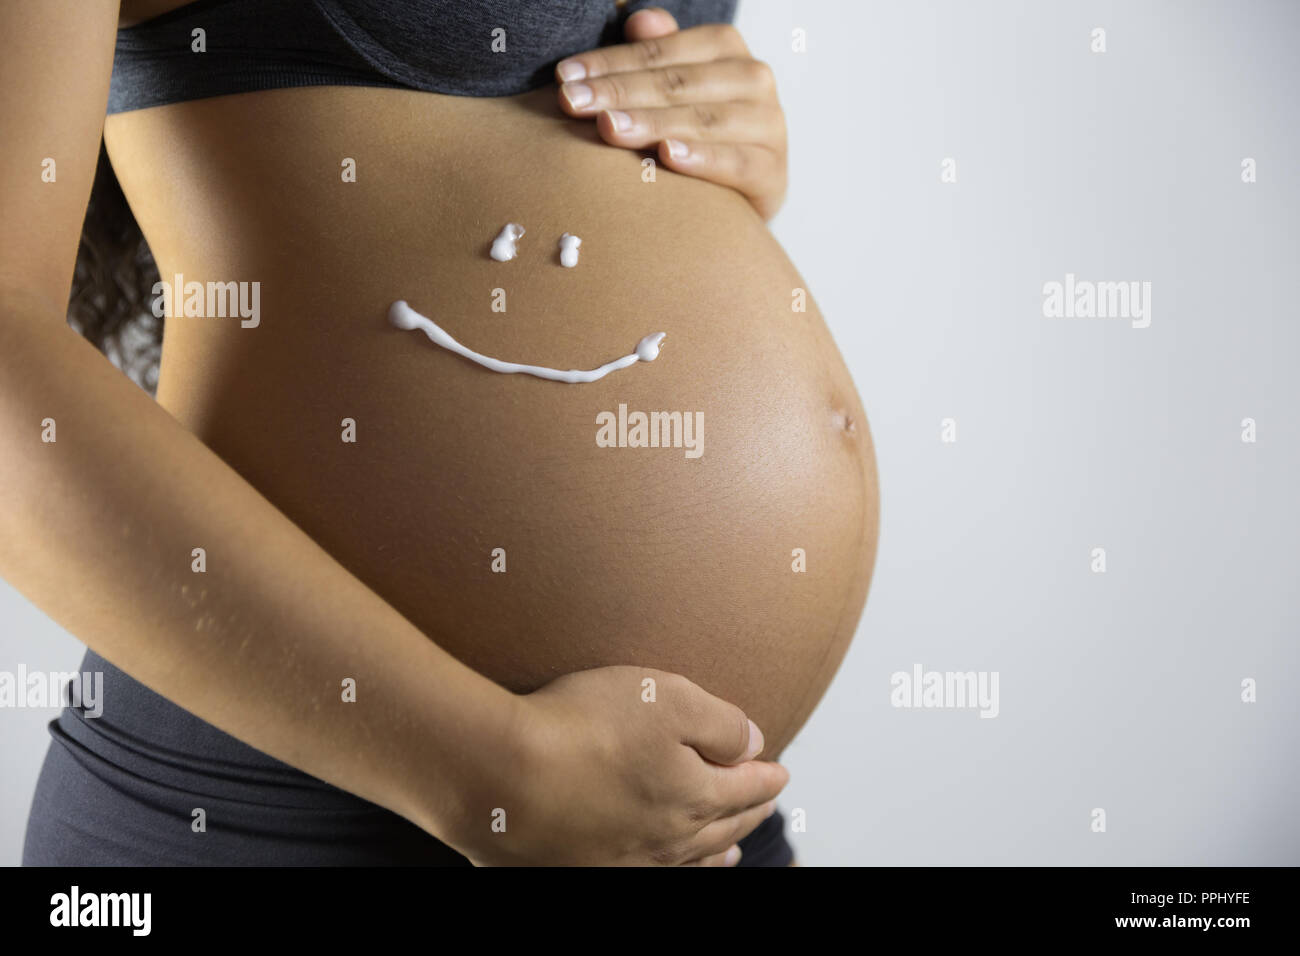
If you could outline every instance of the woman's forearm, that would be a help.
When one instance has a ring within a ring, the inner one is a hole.
[[[295,767],[402,815],[449,843],[477,789],[476,768],[505,762],[519,698],[454,660],[331,557],[242,478],[67,327],[55,303],[9,294],[0,308],[0,574],[70,632],[144,684],[233,736]],[[205,570],[196,570],[195,549],[202,549]]]

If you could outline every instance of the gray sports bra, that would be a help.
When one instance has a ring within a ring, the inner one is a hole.
[[[624,5],[608,0],[199,0],[173,11],[118,32],[108,106],[109,114],[187,100],[271,88],[325,85],[380,86],[471,96],[502,96],[524,92],[550,82],[556,61],[587,49],[623,42],[622,20],[642,7],[659,6],[671,11],[682,29],[710,22],[731,22],[737,0],[630,0]]]

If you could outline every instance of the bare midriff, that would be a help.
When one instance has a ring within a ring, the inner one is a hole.
[[[446,650],[510,689],[525,693],[568,671],[628,663],[678,672],[746,710],[766,732],[769,756],[778,755],[809,716],[836,671],[858,624],[873,566],[877,534],[877,483],[870,434],[854,385],[812,298],[797,312],[803,281],[752,207],[736,192],[659,168],[647,183],[641,154],[601,143],[592,124],[562,117],[550,87],[516,97],[484,99],[375,88],[313,87],[219,97],[110,116],[105,129],[111,159],[166,281],[260,283],[258,324],[214,316],[167,319],[157,400],[342,563]],[[660,356],[580,385],[497,373],[389,324],[387,310],[399,298],[478,353],[556,369],[591,369],[631,351],[648,332],[666,332]],[[602,447],[598,418],[624,412],[679,412],[703,421],[701,455],[682,447]],[[511,221],[527,229],[511,262],[490,258],[491,241]],[[583,239],[577,267],[560,266],[558,240],[566,231]]]

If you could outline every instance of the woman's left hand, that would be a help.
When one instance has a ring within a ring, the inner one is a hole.
[[[711,24],[680,31],[672,15],[659,7],[634,12],[625,23],[626,44],[596,49],[561,60],[556,69],[561,108],[574,117],[596,118],[598,132],[608,144],[633,149],[658,148],[659,161],[674,171],[731,187],[742,193],[766,221],[780,208],[786,189],[786,127],[771,68],[752,57],[738,31],[729,24]]]

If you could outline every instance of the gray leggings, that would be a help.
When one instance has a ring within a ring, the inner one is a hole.
[[[302,772],[243,743],[160,696],[89,650],[80,667],[82,673],[103,672],[103,715],[87,718],[82,708],[67,706],[49,726],[52,740],[40,774],[26,832],[23,866],[381,866],[386,865],[469,866],[467,859],[400,816]],[[742,866],[785,866],[793,857],[778,812],[742,841]],[[197,809],[203,809],[204,831],[196,832]]]

